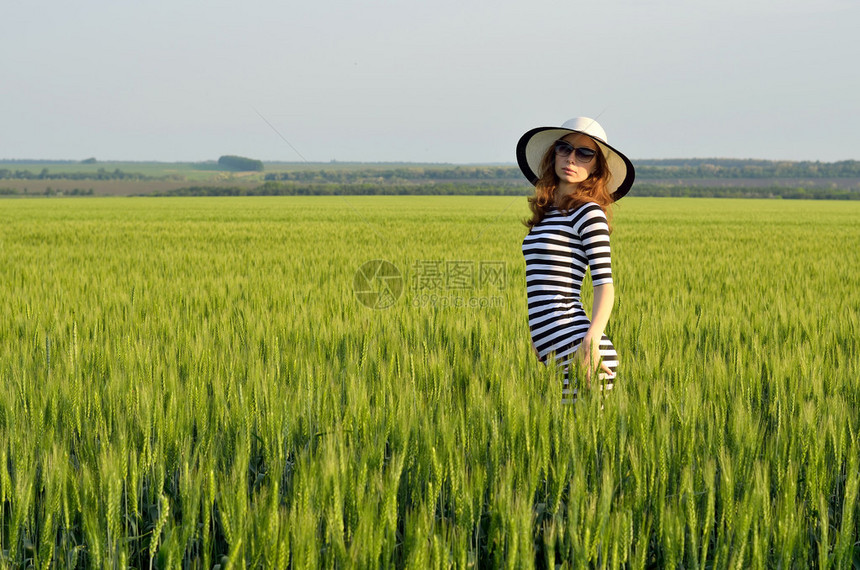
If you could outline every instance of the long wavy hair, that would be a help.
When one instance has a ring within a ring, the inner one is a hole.
[[[613,200],[607,189],[611,176],[607,162],[598,144],[598,151],[595,158],[597,163],[593,172],[587,179],[577,184],[576,191],[572,194],[564,197],[560,206],[563,211],[568,212],[573,210],[587,202],[593,202],[599,205],[606,216],[611,232],[611,208]],[[540,177],[535,186],[535,194],[528,198],[529,206],[532,212],[531,218],[522,221],[530,229],[545,218],[550,207],[554,204],[555,194],[560,182],[555,170],[555,143],[548,148],[540,163]]]

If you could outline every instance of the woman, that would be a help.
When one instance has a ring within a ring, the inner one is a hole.
[[[612,390],[617,364],[617,354],[610,340],[604,333],[614,301],[609,234],[612,203],[626,194],[632,185],[635,175],[634,167],[626,157],[608,144],[605,132],[594,119],[579,117],[568,121],[560,128],[542,127],[531,130],[521,137],[517,146],[517,161],[523,173],[535,187],[535,193],[529,200],[532,217],[524,223],[531,229],[521,245],[525,259],[530,334],[533,348],[539,360],[546,365],[549,357],[566,370],[562,398],[563,403],[575,402],[579,388],[572,386],[572,370],[579,370],[587,388],[594,376],[601,382],[600,390]],[[587,317],[580,299],[581,282],[587,269],[591,272],[594,295],[591,321]]]

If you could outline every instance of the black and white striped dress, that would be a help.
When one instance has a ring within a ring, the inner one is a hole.
[[[523,241],[522,250],[525,258],[529,324],[530,333],[540,359],[545,365],[552,352],[557,365],[564,366],[566,371],[590,325],[580,299],[581,286],[586,270],[590,270],[593,286],[612,283],[609,231],[605,214],[597,204],[588,202],[569,212],[552,207],[542,221],[534,226]],[[618,361],[616,351],[608,337],[603,335],[599,348],[603,361],[613,372],[612,376],[600,375],[603,390],[611,390]],[[562,397],[573,395],[574,401],[578,390],[574,387],[571,391],[569,374],[567,373]]]

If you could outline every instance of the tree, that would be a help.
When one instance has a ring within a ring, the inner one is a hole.
[[[223,155],[218,160],[218,164],[223,167],[229,170],[240,171],[263,171],[264,167],[262,161],[244,157],[232,155]]]

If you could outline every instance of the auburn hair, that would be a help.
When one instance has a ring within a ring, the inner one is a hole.
[[[598,144],[598,151],[595,157],[597,163],[593,172],[587,179],[577,184],[575,193],[563,197],[560,209],[566,212],[571,211],[588,202],[594,202],[601,208],[606,216],[611,232],[611,208],[613,200],[607,188],[611,175],[605,158]],[[560,182],[555,169],[555,147],[553,143],[547,150],[540,163],[540,177],[535,185],[534,195],[528,198],[529,206],[532,212],[531,218],[523,220],[524,225],[531,229],[545,218],[550,207],[554,204],[555,194]]]

